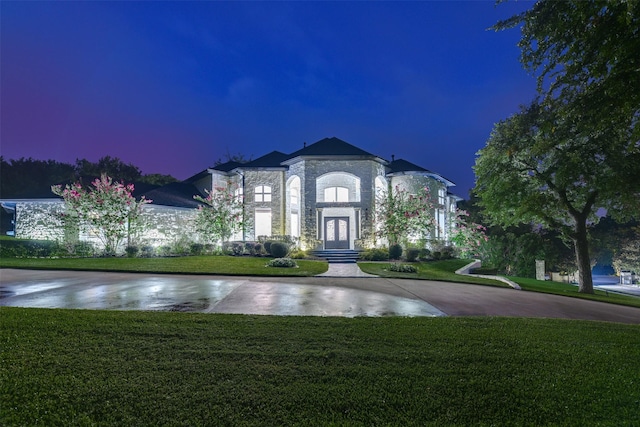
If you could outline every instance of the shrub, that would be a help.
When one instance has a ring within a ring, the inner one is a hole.
[[[420,249],[416,248],[408,248],[406,251],[406,258],[408,262],[416,262],[420,254]]]
[[[272,241],[265,241],[264,244],[264,248],[267,253],[267,254],[271,255],[271,244],[274,242]]]
[[[272,267],[293,268],[298,267],[296,262],[293,259],[289,258],[275,258],[275,259],[270,260],[266,267]]]
[[[231,247],[232,250],[232,254],[235,256],[239,256],[243,254],[244,252],[244,246],[242,243],[238,242],[234,242]]]
[[[390,271],[405,273],[417,273],[418,269],[414,266],[415,265],[394,263],[395,264],[390,264],[389,268],[389,272]]]
[[[254,251],[256,256],[261,256],[263,252],[263,245],[260,243],[256,243],[254,246]]]
[[[420,250],[420,254],[419,256],[421,260],[426,260],[431,259],[431,251],[428,249],[424,248]]]
[[[0,243],[0,254],[4,257],[50,257],[55,252],[58,247],[57,242],[44,240],[32,240],[12,239],[3,239]]]
[[[289,257],[293,259],[302,259],[306,258],[307,254],[306,251],[298,249],[295,249],[290,253]]]
[[[171,255],[172,254],[172,250],[171,246],[167,245],[163,245],[158,248],[158,254],[163,257],[166,257]]]
[[[135,245],[130,245],[126,247],[125,250],[127,257],[131,258],[136,257],[139,251],[139,247]]]
[[[190,246],[190,251],[191,255],[202,255],[204,251],[204,245],[199,243],[192,243]]]
[[[368,249],[360,254],[360,259],[368,261],[384,261],[389,259],[389,254],[388,249],[384,248],[375,248],[371,249]]]
[[[155,256],[155,248],[151,245],[146,245],[141,248],[141,256],[147,258]]]
[[[431,254],[432,258],[435,260],[440,260],[441,258],[442,253],[439,251],[433,251]]]
[[[451,246],[444,246],[441,250],[441,255],[440,259],[447,260],[445,259],[450,259],[455,257],[455,248]]]
[[[394,244],[389,247],[389,258],[395,260],[400,259],[400,258],[402,254],[402,246],[398,244]]]
[[[280,242],[272,242],[270,248],[270,252],[273,257],[278,258],[282,258],[286,257],[289,251],[289,247],[286,243]]]
[[[251,255],[255,255],[255,243],[253,242],[245,242],[244,246],[247,253]]]

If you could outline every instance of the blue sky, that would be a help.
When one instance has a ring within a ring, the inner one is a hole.
[[[450,2],[1,2],[1,154],[6,158],[29,157],[71,162],[80,157],[94,161],[107,154],[139,166],[144,173],[170,174],[182,180],[231,153],[255,158],[274,150],[291,152],[320,139],[335,136],[389,160],[393,154],[443,175],[459,185],[453,191],[465,198],[473,185],[474,154],[484,146],[494,123],[511,115],[534,97],[535,81],[519,64],[519,29],[496,33],[488,28],[499,20],[531,7],[532,2],[508,2],[496,6],[490,1]]]

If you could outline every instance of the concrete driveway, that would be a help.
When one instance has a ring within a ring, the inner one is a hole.
[[[558,296],[501,288],[453,283],[399,279],[323,277],[293,278],[241,277],[57,271],[0,269],[0,306],[128,310],[179,311],[273,315],[343,316],[505,316],[583,319],[640,324],[640,309]]]

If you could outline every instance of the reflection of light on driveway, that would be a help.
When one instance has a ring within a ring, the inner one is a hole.
[[[49,277],[36,284],[28,273],[13,272],[14,278],[10,284],[3,284],[0,305],[26,307],[172,311],[191,311],[214,313],[321,316],[445,316],[443,312],[419,299],[408,298],[369,290],[311,284],[267,282],[248,279],[234,279],[188,276],[158,276],[106,273],[55,273],[61,277],[54,281]]]

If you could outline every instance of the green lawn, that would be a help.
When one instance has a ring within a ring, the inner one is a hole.
[[[408,278],[426,280],[435,280],[487,285],[503,287],[510,287],[501,281],[459,275],[455,274],[456,270],[469,264],[472,260],[456,259],[448,259],[450,260],[410,263],[418,268],[418,273],[400,273],[387,270],[390,262],[359,262],[358,264],[362,271],[383,277],[396,278]]]
[[[547,293],[586,299],[636,307],[640,307],[640,297],[623,295],[612,292],[608,292],[596,289],[593,295],[579,293],[577,286],[571,284],[548,281],[541,281],[529,278],[513,277],[508,278],[512,280],[520,285],[523,290],[530,291]]]
[[[266,425],[640,425],[640,326],[581,321],[501,318],[341,318],[284,317],[172,313],[6,308],[0,309],[0,424],[5,426],[94,425]]]
[[[214,256],[189,256],[187,257],[150,258],[123,258],[119,257],[105,258],[0,258],[0,267],[9,268],[56,269],[109,271],[142,272],[155,273],[240,275],[277,276],[313,276],[327,271],[329,265],[323,261],[295,260],[300,268],[277,268],[265,266],[271,258],[249,257]]]

